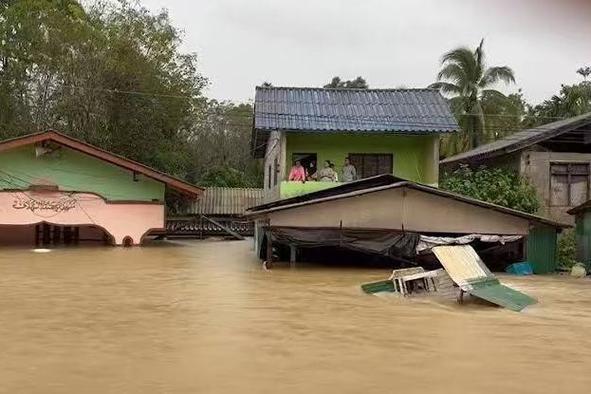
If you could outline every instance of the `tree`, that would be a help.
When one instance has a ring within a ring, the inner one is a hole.
[[[591,66],[585,66],[587,67],[578,68],[577,73],[584,77],[584,81],[587,81],[587,79],[591,74]]]
[[[324,88],[343,88],[368,89],[369,86],[365,79],[360,76],[352,80],[343,81],[340,77],[336,76],[332,78],[330,83],[324,85]]]
[[[562,119],[581,115],[586,113],[591,112],[591,83],[588,81],[573,85],[562,85],[560,92],[536,106],[529,107],[525,118],[523,122],[526,127],[534,127]]]
[[[441,59],[442,68],[436,77],[438,81],[429,87],[438,89],[445,95],[451,95],[451,105],[465,134],[453,138],[466,141],[466,145],[456,146],[461,150],[477,147],[484,141],[486,118],[483,108],[483,99],[501,102],[508,99],[505,95],[491,87],[499,82],[514,83],[515,79],[512,69],[506,66],[487,68],[483,49],[484,39],[475,50],[464,47],[455,49],[445,54]],[[448,152],[452,154],[458,152]]]
[[[258,187],[262,186],[263,172],[262,164],[252,159],[249,147],[252,129],[253,115],[253,108],[251,104],[244,103],[240,104],[210,100],[206,106],[204,115],[196,125],[189,142],[191,168],[187,178],[191,181],[206,186],[235,187]]]
[[[171,23],[167,12],[153,13],[133,2],[95,2],[84,8],[75,0],[21,0],[2,3],[0,18],[0,136],[4,138],[50,128],[62,131],[106,149],[179,176],[186,176],[190,165],[187,140],[202,113],[205,102],[201,92],[207,81],[197,70],[195,55],[180,52],[181,34]]]
[[[440,183],[440,188],[453,192],[480,200],[529,213],[536,213],[540,206],[538,197],[534,187],[524,178],[515,172],[507,169],[497,168],[488,168],[484,167],[474,170],[466,166],[463,166],[450,174],[444,174]]]

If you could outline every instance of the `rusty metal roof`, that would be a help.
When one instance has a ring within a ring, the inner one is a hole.
[[[211,187],[205,189],[201,197],[193,203],[190,214],[217,215],[242,216],[248,208],[261,204],[263,200],[264,193],[263,189],[255,188],[233,188]]]
[[[535,128],[519,131],[504,138],[478,147],[445,159],[441,160],[441,165],[448,165],[457,163],[484,160],[505,154],[515,152],[557,136],[574,130],[583,126],[589,125],[591,121],[591,112],[582,115],[543,125]]]

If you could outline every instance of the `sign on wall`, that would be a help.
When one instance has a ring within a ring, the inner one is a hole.
[[[46,200],[29,198],[27,199],[18,199],[14,200],[13,204],[13,208],[18,209],[25,209],[29,210],[33,212],[37,211],[41,211],[66,212],[76,207],[77,200],[72,198],[65,198],[58,200]]]

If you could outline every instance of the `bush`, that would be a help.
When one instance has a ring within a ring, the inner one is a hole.
[[[578,261],[576,257],[576,240],[575,231],[571,230],[567,230],[560,235],[558,239],[557,253],[558,263],[560,267],[568,268],[572,268]]]
[[[527,180],[515,172],[507,169],[497,168],[488,168],[482,167],[476,170],[473,170],[466,166],[462,166],[450,174],[444,174],[440,184],[440,188],[453,192],[491,203],[529,213],[536,213],[540,205],[535,189]]]

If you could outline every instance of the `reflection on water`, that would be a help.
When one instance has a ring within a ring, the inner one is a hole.
[[[41,254],[23,250],[1,250],[0,265],[0,392],[150,393],[155,392],[194,393],[358,393],[362,392],[449,393],[468,392],[477,393],[589,393],[591,358],[591,281],[557,277],[502,278],[508,283],[540,299],[540,304],[520,314],[492,307],[437,302],[430,299],[412,301],[361,294],[358,284],[387,276],[386,270],[344,269],[321,267],[277,268],[270,272],[262,271],[247,242],[182,242],[169,247],[64,249]]]

